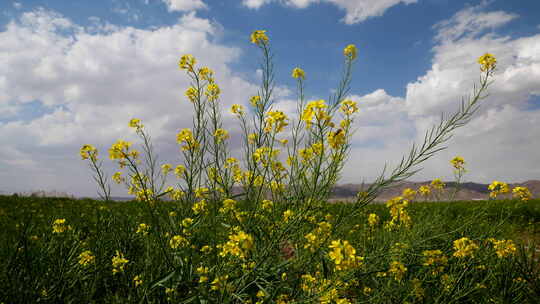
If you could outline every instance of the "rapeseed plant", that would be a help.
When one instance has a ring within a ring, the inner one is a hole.
[[[488,53],[479,59],[481,74],[480,84],[456,112],[429,130],[420,146],[413,146],[410,152],[388,176],[384,171],[371,186],[359,193],[351,208],[339,206],[333,215],[323,212],[328,197],[339,178],[349,152],[356,112],[361,111],[362,104],[348,98],[354,62],[359,56],[355,44],[347,45],[343,50],[344,61],[343,76],[334,94],[327,99],[306,100],[304,90],[306,72],[298,66],[293,69],[291,75],[296,82],[298,101],[295,115],[289,116],[275,107],[273,94],[275,86],[270,40],[265,30],[258,30],[251,33],[250,40],[263,54],[261,89],[246,101],[248,108],[241,104],[233,104],[229,110],[239,122],[242,132],[242,158],[233,158],[229,149],[230,132],[223,127],[220,104],[221,90],[210,67],[198,67],[196,58],[190,54],[182,55],[177,66],[192,80],[184,95],[194,109],[193,127],[180,129],[176,135],[182,162],[174,166],[169,163],[158,164],[147,132],[140,119],[134,118],[128,124],[144,142],[140,153],[131,142],[119,140],[109,148],[109,157],[122,169],[112,176],[113,181],[126,184],[129,190],[144,207],[149,217],[149,224],[140,223],[135,234],[153,235],[144,239],[146,246],[155,240],[167,272],[148,289],[165,288],[165,297],[170,300],[199,301],[218,303],[307,303],[351,303],[383,291],[359,283],[365,279],[397,281],[405,287],[405,277],[416,267],[408,263],[409,251],[417,250],[404,241],[392,246],[388,252],[377,257],[358,241],[363,234],[349,233],[354,240],[343,239],[347,222],[362,213],[362,208],[369,203],[387,186],[413,176],[418,165],[439,151],[455,129],[466,124],[478,108],[478,103],[487,89],[496,64],[495,58]],[[440,178],[418,190],[406,189],[400,196],[387,201],[390,217],[370,213],[366,222],[354,229],[369,229],[369,246],[379,246],[373,240],[380,235],[407,235],[415,228],[407,207],[420,195],[426,197],[445,188]],[[423,265],[434,275],[444,272],[450,262],[445,253],[438,249],[422,251]],[[97,158],[97,149],[85,144],[80,151],[82,159],[89,159],[104,197],[108,199],[110,191]],[[454,241],[453,258],[474,257],[478,247],[476,242],[463,238]],[[122,272],[129,261],[118,250],[112,260],[113,274]],[[425,298],[427,291],[416,277],[412,282],[413,296],[418,299]],[[172,200],[176,210],[163,213],[159,202],[165,194]],[[509,243],[493,243],[497,253],[506,256],[513,250]],[[465,172],[463,157],[456,157],[451,162],[459,177]],[[141,273],[133,278],[135,288],[143,284],[142,276],[151,283],[151,276]],[[445,289],[452,284],[452,276],[440,277]],[[174,172],[175,186],[167,185],[167,179]],[[518,189],[513,192],[520,197],[527,197],[525,190]],[[363,272],[371,263],[380,268]],[[379,222],[383,222],[388,231],[380,229]],[[380,257],[392,257],[389,262]]]

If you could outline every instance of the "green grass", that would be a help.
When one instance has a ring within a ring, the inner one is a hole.
[[[135,233],[138,223],[153,224],[147,209],[141,202],[117,202],[107,203],[91,200],[75,200],[59,198],[29,198],[0,196],[0,298],[1,303],[166,303],[168,297],[165,293],[165,287],[175,288],[175,295],[169,302],[190,300],[194,303],[205,303],[194,293],[197,288],[195,268],[204,261],[204,256],[195,250],[172,254],[173,261],[167,261],[168,244],[160,243],[159,231],[145,236]],[[534,303],[540,296],[540,283],[536,257],[534,251],[540,235],[540,200],[525,202],[509,201],[414,202],[407,209],[414,223],[410,229],[389,232],[381,227],[371,233],[367,226],[367,214],[377,213],[383,222],[390,218],[387,208],[383,204],[368,205],[363,213],[343,226],[339,233],[342,239],[347,239],[365,259],[365,267],[351,276],[350,298],[358,302],[387,303],[417,302],[422,303]],[[464,236],[480,241],[488,237],[515,240],[519,251],[513,258],[499,259],[485,247],[482,258],[468,263],[451,262],[446,271],[454,281],[453,290],[441,293],[441,279],[430,277],[422,263],[422,251],[436,248],[452,253],[452,241]],[[155,213],[162,224],[165,233],[178,226],[185,208],[173,202],[161,202],[156,205]],[[218,229],[210,229],[202,222],[194,230],[191,244],[198,246],[215,242],[222,243],[228,239],[226,225]],[[300,277],[307,269],[296,269],[292,263],[277,250],[271,261],[287,271],[292,292],[300,283]],[[408,269],[403,282],[377,276],[377,272],[386,272],[391,260],[402,260]],[[119,249],[129,261],[124,273],[113,275],[111,271],[111,258]],[[320,212],[321,216],[347,211],[349,204],[333,203],[324,205]],[[51,226],[54,219],[64,218],[73,229],[67,233],[53,234]],[[85,250],[91,250],[97,259],[88,268],[78,265],[78,255]],[[328,271],[328,260],[321,254],[313,259],[313,272],[317,269]],[[413,287],[416,278],[422,282],[424,297],[415,297]],[[141,273],[145,283],[135,289],[132,279]],[[297,229],[302,236],[313,228],[303,222]],[[279,281],[271,272],[273,265],[267,265],[268,276],[264,280]],[[396,242],[406,244],[407,248],[391,253]],[[294,244],[296,255],[302,257],[302,244]],[[255,295],[257,290],[253,285],[242,292]],[[488,270],[466,271],[480,265],[488,266]],[[363,286],[374,290],[369,296],[362,294]],[[515,283],[517,277],[525,279],[525,283]],[[281,218],[274,216],[270,221],[279,222]],[[171,211],[178,212],[176,217],[168,216]],[[262,224],[260,229],[270,229]]]

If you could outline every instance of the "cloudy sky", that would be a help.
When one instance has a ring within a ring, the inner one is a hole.
[[[141,118],[151,135],[160,159],[175,164],[180,160],[175,135],[179,129],[190,126],[192,109],[183,94],[190,81],[176,66],[180,56],[188,52],[217,73],[216,79],[222,90],[221,103],[227,108],[234,103],[248,104],[248,98],[256,92],[260,81],[257,72],[260,56],[257,48],[248,42],[250,33],[258,28],[267,30],[275,57],[278,107],[291,108],[295,97],[295,83],[289,74],[295,66],[303,67],[307,75],[307,94],[310,99],[326,98],[337,85],[343,61],[342,48],[351,42],[359,48],[350,94],[360,107],[351,153],[340,183],[369,182],[379,174],[384,164],[394,165],[438,118],[442,112],[454,111],[479,77],[477,58],[485,52],[493,53],[498,59],[495,81],[480,110],[469,124],[456,132],[447,149],[424,164],[423,170],[411,180],[420,181],[440,177],[448,181],[453,177],[448,161],[458,154],[467,160],[467,181],[489,182],[495,179],[516,183],[540,177],[540,2],[536,0],[505,1],[415,0],[81,0],[2,0],[0,6],[0,192],[55,190],[80,195],[95,196],[96,190],[86,163],[80,159],[79,148],[86,143],[95,145],[103,156],[116,139],[135,139],[127,124],[131,117]],[[225,113],[225,126],[234,132],[238,129],[233,118]],[[124,188],[114,188],[113,195],[126,195]],[[114,166],[105,158],[105,168],[112,174]]]

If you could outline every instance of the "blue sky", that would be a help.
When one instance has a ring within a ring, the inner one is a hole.
[[[116,138],[129,131],[122,121],[136,114],[156,129],[156,140],[164,143],[163,158],[174,157],[174,146],[165,143],[178,128],[190,124],[185,105],[173,105],[182,115],[173,118],[169,105],[180,101],[188,82],[175,68],[174,61],[187,51],[221,73],[224,104],[247,103],[248,93],[256,90],[259,53],[249,42],[249,34],[256,29],[267,29],[275,56],[276,80],[280,93],[276,104],[290,108],[294,98],[294,82],[289,73],[297,65],[306,70],[308,97],[326,98],[339,80],[343,61],[342,48],[352,42],[359,48],[350,94],[366,107],[360,115],[358,132],[342,182],[370,181],[385,163],[393,163],[417,139],[442,111],[452,111],[460,97],[469,92],[478,76],[476,58],[484,52],[493,52],[500,60],[491,100],[471,123],[474,129],[457,133],[451,148],[427,164],[416,180],[452,176],[446,162],[457,153],[470,159],[470,180],[485,182],[498,178],[513,181],[540,179],[539,159],[534,154],[540,98],[540,1],[507,1],[392,0],[386,1],[354,0],[83,0],[9,0],[0,2],[0,63],[5,62],[0,74],[0,134],[8,147],[0,162],[0,178],[11,178],[3,191],[22,191],[36,189],[53,189],[83,194],[93,193],[90,179],[75,181],[69,176],[85,170],[75,152],[82,143],[93,143],[104,149]],[[516,136],[508,129],[520,132],[524,147],[514,151],[507,148],[516,144]],[[487,160],[483,155],[495,141],[501,146]],[[510,170],[503,162],[509,152],[517,160]],[[235,122],[227,121],[234,132]]]

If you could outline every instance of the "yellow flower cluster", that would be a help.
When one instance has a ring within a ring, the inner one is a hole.
[[[435,178],[431,183],[432,188],[439,191],[444,189],[445,185],[440,178]]]
[[[493,245],[496,253],[499,258],[504,258],[508,256],[513,255],[517,252],[517,248],[512,240],[498,240],[491,238],[487,240],[490,241]]]
[[[224,257],[229,254],[239,258],[245,260],[249,252],[253,247],[253,237],[243,231],[239,227],[235,227],[232,233],[228,236],[229,240],[224,245],[218,245],[221,249],[220,256]]]
[[[355,45],[354,44],[350,44],[346,46],[343,51],[345,57],[350,60],[352,61],[356,59],[357,57],[357,49]]]
[[[141,275],[136,275],[133,279],[134,284],[136,288],[144,283],[143,282]]]
[[[214,83],[213,75],[214,73],[212,70],[207,67],[203,67],[199,69],[199,77],[203,80],[205,80],[209,82],[210,83]]]
[[[399,196],[386,201],[386,207],[390,209],[391,220],[386,223],[385,227],[390,230],[401,226],[402,225],[409,228],[412,223],[412,221],[406,209],[409,203],[410,202],[403,197]]]
[[[465,161],[464,161],[463,157],[459,156],[455,156],[450,162],[455,169],[458,170],[464,170]]]
[[[196,269],[196,273],[200,275],[199,279],[199,283],[201,283],[201,284],[208,281],[208,277],[207,275],[209,271],[208,267],[201,266]]]
[[[214,137],[216,138],[217,142],[221,142],[229,138],[229,134],[227,130],[221,128],[217,128],[214,133]]]
[[[481,72],[482,71],[490,71],[494,69],[495,69],[497,61],[495,57],[491,54],[490,53],[486,53],[478,58],[478,62],[480,65]]]
[[[95,257],[90,250],[85,250],[87,251],[83,251],[79,256],[79,260],[78,263],[83,266],[87,266],[95,261]]]
[[[283,212],[283,221],[286,223],[288,223],[290,219],[294,216],[294,212],[291,210],[289,209]]]
[[[226,213],[234,211],[236,207],[237,203],[235,200],[231,199],[225,199],[223,202],[223,207],[219,209],[219,212],[222,213]]]
[[[353,269],[357,268],[361,266],[364,258],[356,255],[356,249],[352,246],[351,246],[347,240],[333,240],[329,246],[331,250],[328,254],[329,258],[335,265],[335,269],[339,271]]]
[[[111,160],[113,160],[117,159],[121,160],[125,159],[129,157],[136,159],[138,158],[139,152],[135,150],[129,151],[130,146],[131,147],[132,143],[121,140],[117,140],[116,143],[113,144],[109,150],[109,156]]]
[[[525,201],[530,200],[532,197],[532,195],[528,188],[519,186],[518,187],[514,187],[512,191],[513,195],[515,198],[519,198],[520,200]]]
[[[299,79],[304,80],[305,78],[305,73],[303,69],[297,67],[293,69],[292,73],[292,77],[296,79]]]
[[[453,256],[459,258],[464,258],[470,256],[470,257],[474,257],[474,255],[475,251],[479,248],[477,244],[473,241],[467,238],[468,237],[463,237],[453,242],[453,247],[455,251],[454,250]]]
[[[122,172],[117,172],[112,175],[112,180],[116,182],[118,184],[120,184],[126,180],[122,177],[123,172],[122,174]]]
[[[390,267],[388,271],[388,272],[393,275],[395,280],[397,281],[401,281],[403,278],[408,269],[407,268],[404,264],[398,261],[393,261],[390,263]]]
[[[202,199],[194,204],[192,207],[193,212],[197,215],[200,214],[206,214],[207,212],[207,204],[205,199]]]
[[[161,168],[163,175],[167,175],[171,170],[172,172],[172,165],[167,163],[162,165],[161,164]]]
[[[189,241],[184,237],[180,235],[175,235],[169,240],[169,244],[171,248],[176,249],[180,247],[185,247],[189,246]]]
[[[142,125],[141,120],[136,118],[132,118],[129,123],[129,127],[134,128],[138,130],[143,128],[144,126]]]
[[[258,45],[265,45],[269,40],[266,34],[265,35],[266,31],[264,30],[255,30],[251,35],[251,43]]]
[[[331,148],[336,149],[338,149],[346,143],[345,131],[342,130],[344,129],[339,129],[335,131],[330,131],[327,136],[328,138],[328,142]]]
[[[505,194],[510,192],[508,184],[504,182],[497,181],[493,181],[488,187],[488,190],[490,190],[490,196],[491,198],[495,198],[499,195],[501,194]]]
[[[351,115],[357,112],[358,111],[358,107],[356,102],[351,100],[345,100],[341,102],[340,110],[343,114],[347,115]]]
[[[409,200],[410,201],[414,200],[417,194],[418,193],[414,190],[410,188],[405,188],[402,192],[402,196],[405,200]]]
[[[425,250],[424,252],[423,250],[424,261],[423,266],[433,267],[432,271],[431,272],[432,275],[436,275],[444,271],[444,267],[446,266],[448,262],[448,258],[443,254],[441,250]]]
[[[288,124],[287,120],[288,120],[287,116],[281,111],[269,111],[265,120],[265,126],[264,130],[267,134],[273,131],[277,133],[281,132]]]
[[[419,187],[418,192],[420,195],[425,197],[430,195],[431,193],[431,189],[429,185],[423,185]]]
[[[229,277],[228,275],[225,275],[217,277],[211,282],[211,290],[217,291],[219,290],[223,290],[225,289],[227,285],[227,281]]]
[[[213,83],[212,83],[207,86],[205,94],[207,97],[209,101],[216,101],[219,97],[220,92],[221,92],[219,87],[217,84]]]
[[[97,159],[98,152],[96,148],[94,146],[87,144],[86,144],[82,146],[80,150],[80,155],[83,160],[88,159],[90,158],[91,160],[96,161]]]
[[[199,93],[198,89],[197,89],[193,87],[189,87],[186,91],[185,94],[192,103],[196,103],[195,102],[199,97]]]
[[[136,232],[138,234],[147,235],[149,231],[150,227],[148,224],[142,223],[140,224],[139,224],[137,229]]]
[[[188,128],[183,128],[177,135],[177,142],[178,144],[182,144],[184,145],[180,148],[185,151],[190,150],[196,150],[198,149],[200,145],[194,137],[192,131]]]
[[[236,115],[241,116],[245,114],[245,111],[243,106],[238,104],[233,104],[231,107],[231,113]]]
[[[70,225],[66,225],[66,220],[64,219],[57,219],[53,222],[52,227],[53,234],[54,233],[62,233],[72,229]]]
[[[256,108],[260,106],[258,105],[262,105],[261,102],[261,97],[262,96],[256,95],[249,97],[249,102],[252,106]]]
[[[373,228],[374,227],[379,223],[379,216],[377,214],[371,213],[368,217],[368,222],[369,226]]]
[[[196,60],[192,55],[188,54],[186,54],[181,57],[179,64],[179,68],[188,70],[193,71],[194,67],[195,63],[196,65]]]
[[[304,245],[304,249],[308,249],[312,252],[315,252],[328,238],[331,232],[332,226],[331,224],[325,221],[321,221],[323,222],[318,223],[317,227],[312,231],[304,236],[308,242]]]
[[[184,177],[184,172],[185,174],[186,168],[182,165],[177,165],[175,169],[175,170],[174,174],[175,172],[176,177],[180,179]]]
[[[125,264],[126,265],[129,261],[129,260],[125,258],[123,254],[117,250],[115,256],[113,256],[112,261],[112,273],[114,274],[119,273],[124,271]]]
[[[272,149],[268,147],[260,147],[255,150],[255,152],[253,152],[252,157],[254,162],[259,162],[265,167],[267,167],[275,163],[274,160],[278,157],[280,153],[280,149]],[[280,165],[275,165],[278,166]]]
[[[305,122],[307,128],[310,128],[314,117],[319,121],[323,121],[328,122],[330,121],[330,117],[325,110],[327,107],[325,100],[315,100],[308,103],[303,111],[301,116],[301,120]]]

